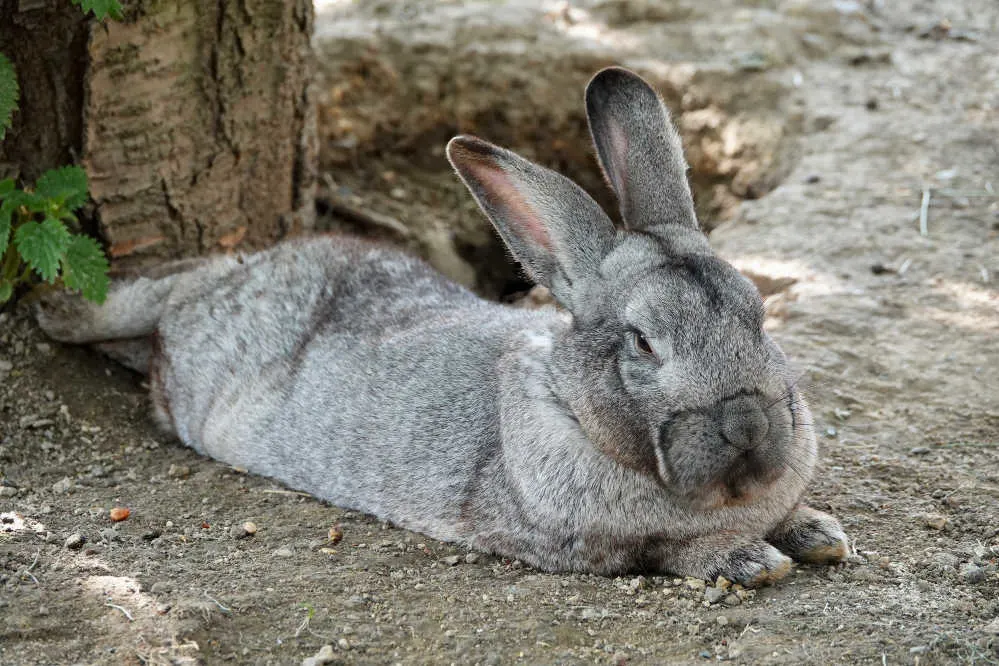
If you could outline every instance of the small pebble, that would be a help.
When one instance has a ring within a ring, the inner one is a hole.
[[[338,647],[343,650],[350,650],[350,644],[346,638],[340,638],[337,642]]]
[[[67,538],[64,544],[65,548],[72,550],[79,550],[84,545],[86,541],[85,537],[78,533],[74,533]]]
[[[119,522],[124,521],[128,519],[130,515],[130,509],[123,507],[113,507],[109,513],[109,517],[112,522]]]
[[[727,617],[723,615],[719,615],[721,616],[716,617],[716,623],[720,626],[724,626],[728,625],[729,622]]]
[[[12,497],[18,495],[18,489],[13,487],[7,486],[0,486],[0,497]]]
[[[743,602],[737,594],[729,594],[723,599],[723,603],[727,606],[732,607],[740,605]]]
[[[966,563],[960,566],[960,575],[963,581],[970,584],[977,584],[983,582],[985,579],[985,571],[983,568],[971,563]]]
[[[178,479],[185,479],[189,477],[191,472],[190,468],[185,465],[179,465],[171,464],[167,472],[167,477]]]
[[[231,538],[235,540],[246,538],[251,535],[243,528],[243,525],[235,525],[230,528],[229,533]]]
[[[707,587],[704,591],[704,599],[711,604],[715,604],[719,602],[728,595],[725,589],[717,587]]]
[[[459,556],[455,555],[454,556],[450,556],[442,558],[442,562],[450,566],[454,566],[458,564],[461,559]]]
[[[478,563],[480,559],[480,554],[473,552],[468,552],[464,558],[466,563],[470,564],[474,564]]]
[[[293,557],[294,553],[289,547],[285,546],[278,549],[273,552],[274,556],[279,557],[286,558]]]
[[[46,354],[51,351],[51,345],[47,343],[36,343],[36,349],[39,353]]]
[[[52,491],[59,493],[66,493],[74,486],[72,481],[69,477],[65,477],[52,485]]]
[[[330,527],[328,531],[328,537],[327,539],[330,545],[335,545],[342,541],[344,534],[342,527],[339,525],[335,525]]]
[[[949,520],[946,516],[939,514],[929,513],[922,516],[922,520],[925,525],[936,530],[943,530],[949,525]]]
[[[331,662],[335,659],[332,645],[327,644],[321,647],[319,651],[314,656],[306,658],[302,662],[302,666],[321,666]]]
[[[689,577],[684,580],[684,584],[690,589],[694,591],[702,591],[706,588],[706,584],[705,580]]]

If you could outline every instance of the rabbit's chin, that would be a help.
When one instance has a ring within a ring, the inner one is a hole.
[[[783,470],[774,468],[763,471],[757,470],[750,471],[737,466],[730,470],[721,478],[685,493],[684,497],[690,509],[696,511],[709,511],[752,504],[769,494],[783,474]]]

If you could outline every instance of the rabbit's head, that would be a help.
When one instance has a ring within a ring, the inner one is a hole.
[[[692,507],[705,509],[753,501],[787,473],[805,482],[816,454],[810,414],[795,389],[781,351],[763,329],[764,307],[756,286],[713,253],[696,220],[679,137],[658,94],[641,77],[619,67],[599,71],[587,87],[585,99],[590,128],[605,175],[618,197],[625,228],[617,228],[592,198],[567,178],[474,137],[458,136],[448,144],[448,158],[518,260],[534,280],[549,287],[557,301],[572,315],[572,323],[554,341],[550,362],[552,391],[570,410],[594,445],[623,465],[659,478],[665,488]]]

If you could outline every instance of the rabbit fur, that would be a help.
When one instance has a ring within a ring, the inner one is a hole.
[[[525,561],[544,570],[614,574],[647,570],[760,585],[786,574],[793,559],[834,563],[847,555],[846,537],[836,519],[801,503],[817,457],[811,417],[780,350],[763,329],[764,307],[755,286],[713,253],[695,218],[681,142],[657,93],[637,75],[618,67],[600,71],[588,85],[584,101],[599,159],[620,204],[625,228],[617,228],[586,192],[564,177],[474,137],[458,136],[447,145],[449,160],[531,278],[549,287],[563,310],[525,311],[487,302],[398,251],[346,237],[328,236],[287,241],[255,254],[190,260],[162,267],[153,275],[118,281],[101,307],[67,295],[51,296],[36,309],[40,326],[57,340],[94,345],[148,375],[156,420],[201,454],[265,475],[342,507],[360,510],[439,539]]]

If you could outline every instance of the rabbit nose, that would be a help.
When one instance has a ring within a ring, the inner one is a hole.
[[[766,415],[761,407],[759,400],[750,396],[739,396],[725,401],[722,406],[721,413],[721,433],[726,442],[735,447],[746,451],[754,449],[760,445],[769,431],[769,422]]]

